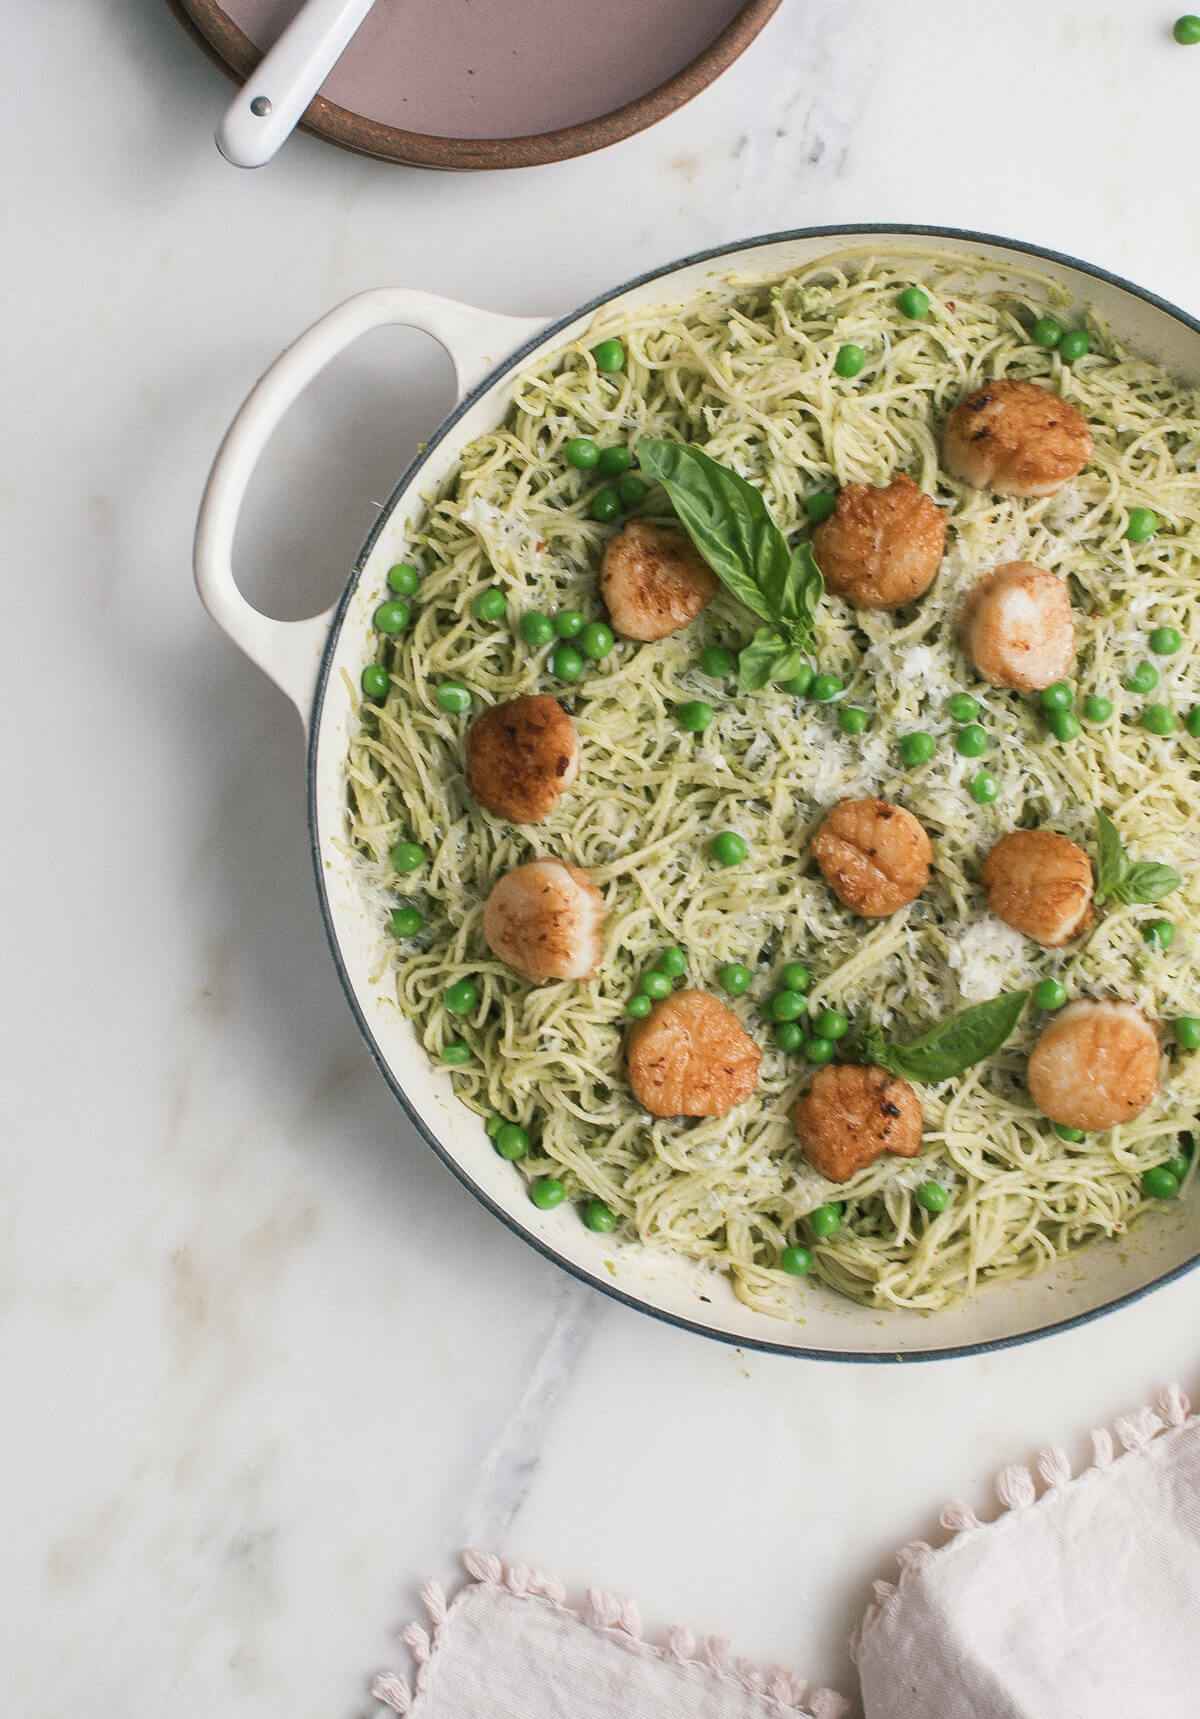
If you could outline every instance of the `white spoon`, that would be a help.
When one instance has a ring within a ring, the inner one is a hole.
[[[307,0],[296,17],[270,49],[226,111],[215,133],[216,145],[229,162],[243,168],[259,167],[271,159],[291,132],[374,4],[374,0]]]

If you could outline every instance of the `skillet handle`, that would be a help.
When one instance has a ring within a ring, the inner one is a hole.
[[[481,380],[503,356],[545,327],[544,319],[503,316],[421,291],[402,288],[380,288],[355,295],[327,314],[288,347],[256,384],[228,430],[209,475],[199,513],[194,546],[194,569],[199,595],[215,621],[296,706],[307,725],[325,643],[336,606],[306,620],[285,623],[264,615],[245,600],[236,584],[231,561],[235,531],[249,483],[260,456],[289,406],[333,359],[363,334],[382,325],[401,324],[428,332],[446,349],[454,366],[459,398]]]

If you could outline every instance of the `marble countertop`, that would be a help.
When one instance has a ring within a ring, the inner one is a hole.
[[[0,1156],[1,1709],[22,1719],[171,1714],[174,1719],[359,1719],[426,1575],[449,1580],[469,1542],[636,1596],[651,1632],[675,1622],[730,1636],[739,1650],[852,1692],[847,1636],[896,1545],[930,1531],[947,1497],[987,1504],[994,1470],[1056,1439],[1082,1461],[1085,1429],[1139,1403],[1167,1379],[1196,1383],[1200,1281],[1186,1279],[1107,1319],[1014,1351],[919,1367],[839,1366],[743,1353],[660,1326],[576,1285],[487,1217],[411,1133],[357,1035],[324,946],[306,857],[301,735],[294,713],[208,621],[190,586],[190,532],[208,463],[245,390],[288,340],[353,290],[406,283],[518,314],[559,312],[669,257],[759,231],[848,220],[916,221],[1004,232],[1087,257],[1200,312],[1200,229],[1194,219],[1200,52],[1170,42],[1170,8],[1049,0],[963,7],[959,0],[788,0],[741,62],[691,105],[653,130],[592,158],[512,175],[442,176],[371,163],[298,135],[267,170],[237,173],[210,141],[229,89],[160,4],[60,0],[10,17],[3,286],[5,567],[15,628],[0,743],[13,822],[6,845],[5,1127]],[[451,403],[448,363],[425,336],[393,330],[365,340],[294,411],[258,480],[238,546],[246,591],[279,614],[298,615],[333,597],[407,453]]]

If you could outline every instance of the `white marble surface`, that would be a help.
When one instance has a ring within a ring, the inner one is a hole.
[[[10,622],[1,752],[6,777],[5,1124],[0,1155],[0,1711],[15,1716],[357,1719],[425,1574],[449,1577],[465,1540],[637,1595],[651,1629],[676,1621],[729,1634],[741,1650],[851,1689],[846,1636],[894,1545],[929,1528],[947,1495],[985,1503],[994,1468],[1058,1437],[1080,1459],[1084,1432],[1174,1376],[1195,1383],[1200,1279],[1060,1338],[990,1357],[912,1368],[833,1366],[741,1354],[655,1325],[577,1287],[497,1226],[412,1137],[357,1037],[322,942],[305,851],[300,735],[294,715],[208,623],[189,584],[190,531],[208,460],[248,384],[288,339],[351,290],[398,281],[521,313],[560,311],[652,263],[747,233],[842,219],[918,220],[1010,232],[1108,265],[1200,312],[1200,231],[1193,218],[1200,53],[1170,43],[1171,7],[1062,0],[787,0],[758,43],[718,84],[658,129],[593,158],[520,174],[451,178],[360,161],[301,136],[257,176],[231,170],[210,143],[228,88],[156,0],[61,0],[9,9],[3,245],[4,443],[0,479]],[[257,489],[240,545],[246,588],[290,615],[333,593],[412,444],[450,402],[446,362],[421,336],[373,336],[295,412]]]

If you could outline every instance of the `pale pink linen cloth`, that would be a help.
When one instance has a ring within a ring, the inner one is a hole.
[[[949,1506],[941,1519],[951,1538],[937,1549],[920,1543],[901,1549],[899,1582],[881,1582],[855,1641],[864,1719],[1200,1719],[1200,1426],[1177,1387],[1157,1404],[1092,1435],[1093,1463],[1076,1478],[1058,1447],[1042,1452],[1036,1469],[1008,1468],[996,1483],[1003,1514],[985,1525],[966,1505]],[[579,1612],[569,1609],[554,1579],[487,1555],[467,1553],[468,1583],[449,1604],[436,1586],[423,1591],[430,1624],[403,1631],[416,1670],[377,1677],[373,1692],[388,1708],[416,1719],[798,1719],[842,1719],[853,1704],[828,1688],[810,1688],[781,1667],[763,1671],[733,1655],[727,1643],[673,1630],[661,1646],[648,1643],[632,1603],[591,1591]]]

